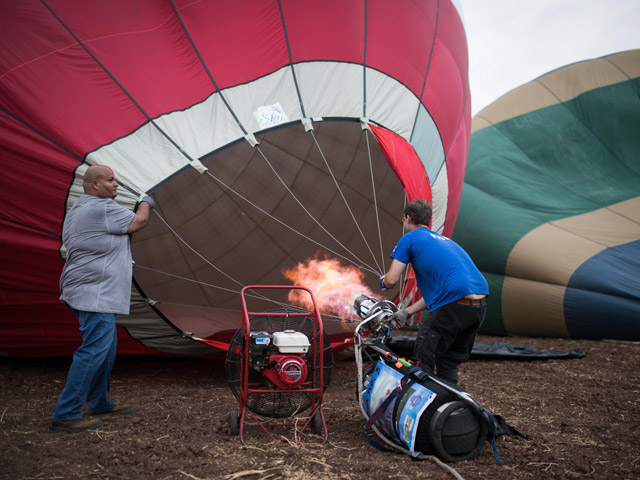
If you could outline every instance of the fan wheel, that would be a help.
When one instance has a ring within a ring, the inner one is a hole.
[[[229,436],[235,436],[239,435],[239,416],[237,411],[235,410],[231,410],[229,416],[228,420],[229,424],[228,431]]]

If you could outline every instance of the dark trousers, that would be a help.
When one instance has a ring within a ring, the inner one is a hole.
[[[415,356],[423,369],[435,374],[441,378],[457,385],[458,379],[458,369],[461,363],[467,360],[470,356],[477,332],[485,318],[486,310],[486,305],[478,306],[463,305],[452,303],[443,306],[424,316],[420,324],[415,346]]]

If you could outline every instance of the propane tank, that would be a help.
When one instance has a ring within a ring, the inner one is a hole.
[[[423,454],[435,454],[444,461],[454,462],[472,459],[477,455],[487,438],[487,424],[466,402],[458,400],[454,394],[431,380],[425,380],[408,385],[399,392],[383,412],[379,414],[376,424],[390,439],[409,450],[412,456]],[[363,408],[369,417],[373,416],[383,403],[400,385],[405,374],[380,360],[367,381],[362,397]]]

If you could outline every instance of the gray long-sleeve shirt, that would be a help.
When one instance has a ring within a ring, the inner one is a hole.
[[[60,300],[77,310],[105,313],[129,314],[132,273],[132,260],[129,237],[126,233],[135,216],[133,212],[119,205],[112,199],[106,199],[84,194],[79,198],[68,212],[63,225],[62,241],[67,250],[67,259],[60,280],[61,295]]]

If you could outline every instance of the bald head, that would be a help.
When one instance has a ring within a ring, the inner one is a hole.
[[[115,198],[117,194],[116,190],[118,185],[115,179],[114,173],[110,167],[103,165],[91,165],[86,171],[84,175],[83,188],[85,193],[102,198]]]

